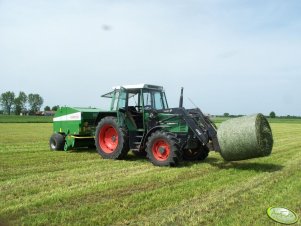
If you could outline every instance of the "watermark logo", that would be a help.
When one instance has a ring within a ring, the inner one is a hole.
[[[298,217],[296,213],[291,210],[287,209],[288,208],[278,207],[271,207],[267,209],[267,215],[273,220],[279,223],[286,224],[288,224],[287,225],[296,223],[298,221]]]

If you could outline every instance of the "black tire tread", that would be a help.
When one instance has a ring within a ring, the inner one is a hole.
[[[62,134],[58,133],[54,133],[50,138],[49,143],[50,150],[57,151],[65,150],[64,149],[65,141],[65,137]],[[56,144],[55,145],[55,148],[52,147],[52,143]]]

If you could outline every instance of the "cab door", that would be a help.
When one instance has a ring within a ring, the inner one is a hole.
[[[116,95],[117,101],[116,107],[117,117],[118,122],[120,125],[124,125],[126,116],[126,110],[127,98],[127,94],[126,89],[125,89],[122,87],[120,87],[120,89],[117,95],[119,96],[117,97]]]
[[[145,127],[147,131],[148,130],[154,126],[152,122],[154,119],[152,118],[153,108],[153,99],[152,92],[149,90],[144,89],[142,92],[141,99],[142,105],[143,117],[144,129]]]

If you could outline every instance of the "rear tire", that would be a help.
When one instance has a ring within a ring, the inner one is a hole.
[[[208,156],[209,150],[207,146],[200,145],[198,148],[192,149],[184,149],[183,152],[183,159],[189,161],[194,161],[203,160],[207,158]]]
[[[125,158],[129,150],[129,145],[128,140],[127,133],[125,129],[119,127],[119,125],[118,125],[115,117],[104,117],[98,124],[97,129],[96,127],[95,141],[95,145],[98,152],[103,158],[108,159],[121,159]]]
[[[182,152],[179,147],[177,140],[172,134],[169,134],[163,131],[155,131],[149,138],[147,144],[146,150],[148,159],[155,165],[158,166],[176,166],[182,159]]]
[[[49,143],[50,149],[54,151],[59,151],[64,150],[65,140],[64,136],[63,135],[58,133],[54,133],[50,138]]]

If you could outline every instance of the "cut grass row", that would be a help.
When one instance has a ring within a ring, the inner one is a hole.
[[[224,162],[218,153],[210,153],[209,157],[203,162],[193,163],[184,162],[179,168],[162,168],[151,165],[147,160],[138,158],[130,155],[128,159],[122,161],[104,160],[93,150],[84,150],[68,152],[55,152],[49,151],[48,140],[51,133],[51,124],[0,124],[0,200],[5,200],[0,202],[0,221],[13,225],[23,224],[28,225],[46,224],[51,225],[67,224],[136,225],[273,225],[272,221],[268,218],[265,212],[269,206],[285,206],[292,209],[301,217],[301,173],[301,139],[301,124],[281,123],[272,123],[275,144],[272,155],[266,158],[254,159],[237,162]]]

